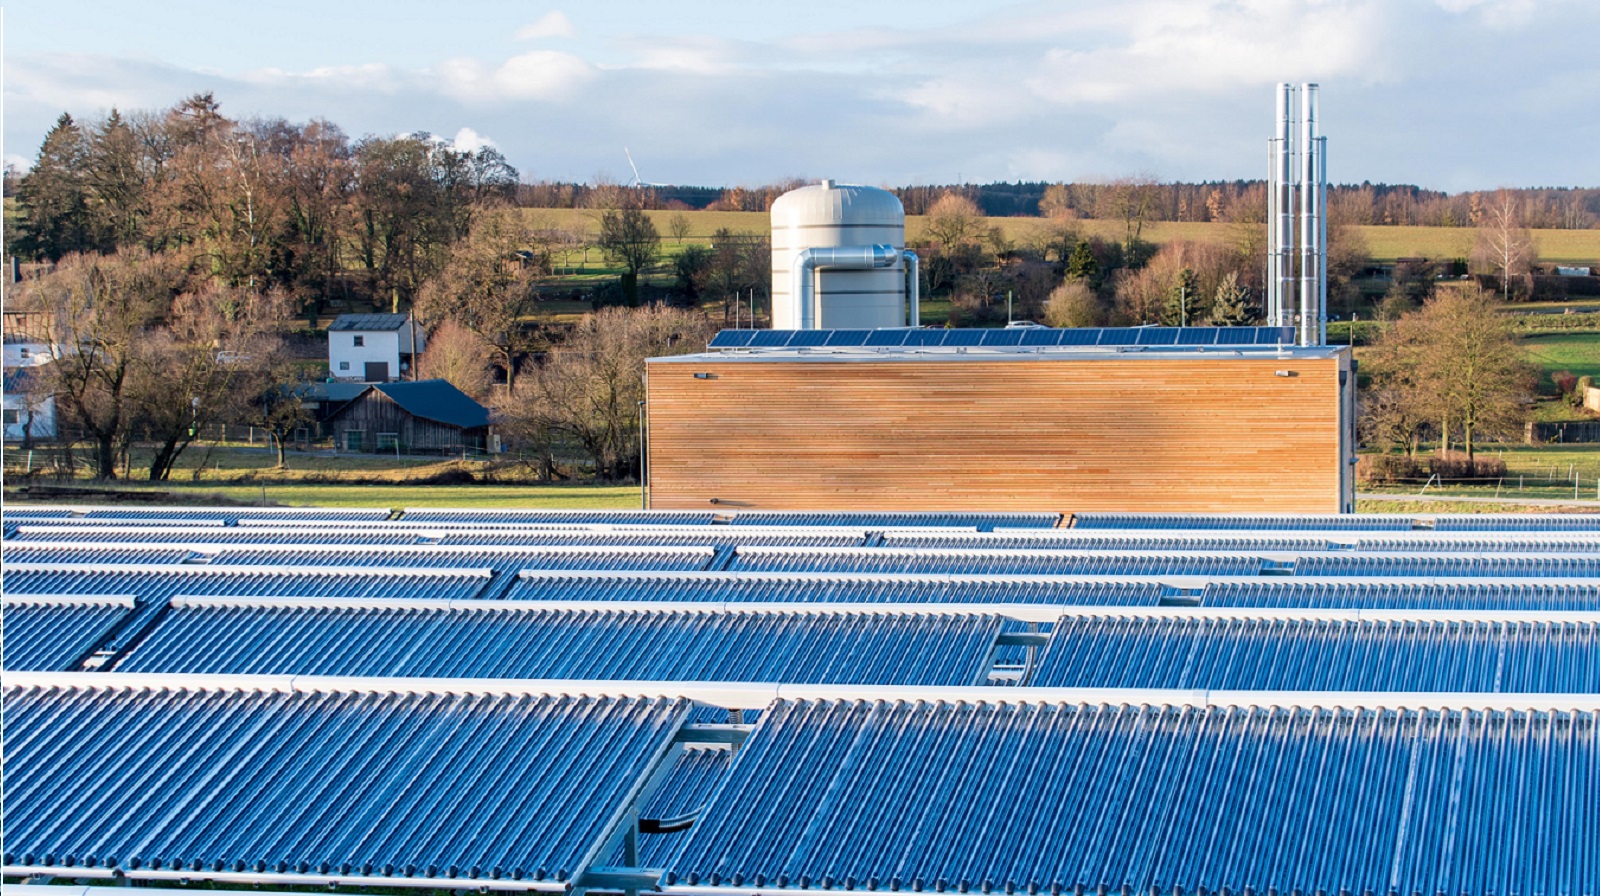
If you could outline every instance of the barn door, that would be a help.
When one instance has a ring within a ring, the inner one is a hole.
[[[366,382],[387,382],[389,378],[388,362],[384,361],[370,361],[365,363],[365,373],[364,377]]]

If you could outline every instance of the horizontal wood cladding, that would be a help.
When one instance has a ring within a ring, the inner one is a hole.
[[[1175,359],[992,361],[737,361],[653,362],[648,366],[649,490],[652,507],[667,509],[749,509],[984,510],[1178,512],[1339,512],[1341,493],[1339,359],[1205,358]]]

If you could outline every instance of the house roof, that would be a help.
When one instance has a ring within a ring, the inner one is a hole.
[[[489,424],[489,411],[443,378],[411,382],[395,382],[375,384],[370,387],[391,399],[412,416],[465,429],[484,427]]]
[[[340,314],[328,327],[329,332],[340,331],[390,331],[402,329],[409,319],[409,315],[394,313],[380,314],[375,312],[366,314]]]
[[[312,382],[297,384],[291,390],[303,400],[335,403],[352,401],[366,391],[368,384],[336,381],[334,382]]]

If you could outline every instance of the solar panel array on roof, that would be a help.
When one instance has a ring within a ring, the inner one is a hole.
[[[1564,514],[1530,515],[1502,515],[1441,516],[1434,522],[1437,531],[1509,531],[1550,532],[1573,531],[1600,532],[1600,514]]]
[[[3,652],[0,668],[15,671],[65,671],[75,669],[135,610],[132,600],[87,596],[80,602],[22,597],[20,592],[14,591],[4,601],[4,637],[0,642]]]
[[[165,543],[342,545],[365,544],[387,544],[400,545],[418,543],[424,536],[415,532],[340,527],[334,530],[305,527],[282,529],[263,527],[145,527],[105,526],[82,527],[22,525],[10,540],[17,543],[70,541],[87,544],[98,543],[123,544],[127,543],[150,544]]]
[[[1295,564],[1295,576],[1442,577],[1547,578],[1600,578],[1600,556],[1578,557],[1496,557],[1396,556],[1369,555],[1365,556],[1309,556],[1298,559]]]
[[[540,511],[530,510],[480,511],[407,509],[402,518],[405,522],[482,523],[517,523],[521,524],[562,523],[629,525],[686,525],[711,524],[715,515],[708,512],[676,511]]]
[[[78,878],[112,875],[353,886],[693,891],[694,896],[801,889],[1069,892],[1600,893],[1599,794],[1600,566],[1583,524],[1452,528],[1452,518],[1078,516],[1067,531],[1056,514],[410,512],[396,519],[263,518],[137,510],[150,516],[55,520],[48,540],[30,522],[6,546],[6,875]],[[606,677],[714,682],[658,686],[700,702],[538,696],[527,675],[582,680],[592,694],[649,693],[656,685],[603,683]],[[824,345],[947,339],[943,331],[819,331]],[[119,594],[116,616],[73,611],[39,626],[12,605],[101,603]],[[617,825],[638,814],[640,861],[672,875],[601,867],[628,860]],[[272,549],[275,539],[417,539],[427,544]],[[1027,346],[1036,329],[968,331],[975,347]],[[14,672],[15,656],[29,669],[76,669],[94,651],[112,672]],[[759,725],[679,725],[732,721],[731,708],[761,712]],[[1087,704],[1040,685],[1100,688]],[[207,671],[277,676],[206,685]],[[1339,613],[1227,611],[1229,607],[1335,608]],[[1256,689],[1273,689],[1272,709],[1244,710]],[[855,698],[767,704],[799,693]],[[1528,620],[1462,611],[1540,610]],[[1130,328],[1114,338],[1162,340],[1166,334]],[[1299,707],[1304,690],[1342,690]],[[952,690],[977,681],[1016,687]]]
[[[707,344],[709,349],[726,350],[760,348],[850,347],[892,348],[899,347],[955,347],[1152,346],[1257,346],[1294,345],[1293,327],[1184,327],[1068,328],[1025,327],[1000,329],[968,329],[798,330],[722,330]]]
[[[90,545],[63,547],[34,548],[8,543],[4,548],[0,548],[0,555],[6,563],[66,564],[77,563],[116,564],[181,564],[192,555],[188,549],[125,548],[113,546],[98,547]]]
[[[1106,583],[1010,579],[973,580],[865,575],[796,576],[718,573],[678,576],[645,573],[596,576],[524,573],[506,595],[506,599],[582,601],[651,601],[816,603],[995,603],[1078,605],[1157,605],[1164,589],[1156,583]]]
[[[1457,583],[1444,584],[1411,582],[1371,583],[1352,580],[1348,583],[1298,583],[1291,580],[1268,582],[1206,584],[1199,598],[1200,606],[1225,608],[1398,609],[1600,611],[1600,590],[1591,583],[1553,584]]]
[[[1350,692],[1375,691],[1550,693],[1600,693],[1600,622],[1302,619],[1066,616],[1056,624],[1030,683],[1034,686]]]
[[[1535,893],[1592,892],[1600,874],[1595,794],[1600,792],[1600,749],[1595,713],[1445,713],[1402,710],[1211,709],[1017,704],[810,702],[779,700],[767,713],[664,880],[665,887],[744,893],[805,889],[989,892]]]
[[[430,573],[413,569],[383,569],[333,572],[315,569],[273,569],[223,568],[199,566],[169,570],[68,568],[14,568],[6,574],[6,587],[22,594],[131,594],[144,603],[162,602],[176,595],[191,595],[359,597],[413,597],[445,600],[477,598],[488,578],[464,570],[454,575],[446,571]]]
[[[1215,551],[1254,552],[1298,552],[1326,550],[1330,547],[1325,539],[1254,536],[1235,537],[1175,536],[1170,537],[1134,535],[1088,536],[1073,534],[1071,530],[1060,530],[1052,534],[986,533],[919,534],[907,532],[885,533],[882,542],[883,547],[998,549],[1019,550],[1164,550],[1178,552]]]
[[[398,547],[387,551],[381,547],[370,550],[332,550],[220,549],[216,555],[215,563],[240,565],[372,567],[486,568],[513,572],[523,569],[644,570],[703,570],[715,552],[709,547],[617,547],[592,549],[575,546],[532,547],[526,550],[483,550]]]
[[[1079,555],[1047,551],[968,551],[895,548],[784,549],[751,547],[738,549],[729,570],[743,571],[929,573],[934,574],[992,575],[1168,575],[1176,574],[1241,576],[1259,574],[1263,564],[1261,558],[1229,555]]]
[[[1414,528],[1410,517],[1390,517],[1374,515],[1312,515],[1288,516],[1147,514],[1142,513],[1080,513],[1073,516],[1072,529],[1158,529],[1195,530],[1224,529],[1274,531],[1305,531],[1310,530],[1333,531],[1405,531]]]
[[[862,528],[938,527],[949,528],[971,528],[982,530],[1019,528],[1024,529],[1049,529],[1057,525],[1061,515],[1050,513],[897,512],[806,512],[784,511],[748,511],[738,513],[730,522],[737,526],[753,525],[770,526],[796,525],[813,526],[844,526]]]
[[[687,715],[687,701],[465,694],[6,688],[7,731],[50,732],[50,736],[7,736],[5,797],[7,874],[173,871],[248,873],[253,879],[306,881],[305,874],[357,885],[376,882],[514,880],[564,890],[601,843],[615,806],[638,784]]]
[[[115,668],[123,672],[275,674],[583,680],[681,680],[930,685],[970,685],[979,683],[1001,622],[997,617],[980,615],[721,613],[541,610],[535,606],[438,609],[199,602],[179,602]]]

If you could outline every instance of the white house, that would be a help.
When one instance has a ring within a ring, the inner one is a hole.
[[[425,336],[420,327],[407,314],[340,314],[328,328],[329,371],[332,378],[365,382],[384,382],[405,378],[410,374],[416,359],[425,349]]]
[[[55,398],[45,390],[36,368],[51,361],[50,347],[35,324],[38,318],[24,312],[6,312],[4,321],[3,356],[3,436],[6,441],[53,440],[57,434]]]

